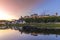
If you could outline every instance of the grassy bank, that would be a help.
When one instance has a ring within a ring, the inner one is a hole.
[[[29,24],[32,25],[34,27],[41,27],[45,28],[45,27],[49,28],[53,28],[60,27],[60,24],[56,24],[50,23],[52,24],[41,23],[43,24]]]
[[[60,28],[60,24],[56,24],[52,23],[48,24],[49,23],[31,23],[29,24],[12,24],[6,25],[0,24],[0,28],[2,26],[13,26],[11,27],[16,26],[21,27],[25,26],[29,26],[42,28]]]
[[[45,23],[33,23],[29,24],[15,24],[5,25],[8,26],[17,26],[22,27],[28,25],[29,27],[29,25],[33,27],[37,27],[48,28],[54,28],[59,27],[60,29],[60,24],[56,24],[52,23],[49,24]]]

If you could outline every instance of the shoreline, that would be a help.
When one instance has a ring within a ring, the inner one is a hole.
[[[3,25],[5,24],[0,24],[0,27],[7,26],[13,26],[11,27],[15,26],[19,27],[30,26],[39,28],[43,28],[54,29],[52,28],[56,29],[60,29],[60,24],[52,23],[46,24],[48,23],[32,23],[28,24],[29,23],[25,24],[9,24]]]

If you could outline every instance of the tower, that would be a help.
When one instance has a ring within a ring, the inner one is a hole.
[[[56,13],[56,16],[58,16],[58,13]]]

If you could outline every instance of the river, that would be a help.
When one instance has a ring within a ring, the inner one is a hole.
[[[40,29],[40,33],[38,29],[38,31],[32,31],[28,30],[30,31],[26,30],[20,30],[19,28],[13,27],[14,28],[9,27],[11,28],[0,28],[0,40],[60,40],[60,33],[59,32],[57,33],[56,34],[57,30],[56,32],[52,30],[52,32],[51,33],[47,31],[42,32]]]

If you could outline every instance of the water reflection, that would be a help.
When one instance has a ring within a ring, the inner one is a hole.
[[[57,30],[51,29],[47,30],[49,29],[47,29],[34,28],[32,27],[33,28],[29,28],[27,29],[28,28],[16,27],[8,27],[4,26],[6,27],[0,27],[0,40],[60,40],[60,30],[58,28]]]
[[[7,26],[9,27],[5,26],[4,27],[0,27],[0,30],[8,30],[6,29],[16,30],[20,32],[21,32],[21,35],[23,33],[28,34],[32,34],[30,35],[37,36],[39,34],[45,34],[43,35],[49,34],[47,35],[52,34],[60,35],[60,29],[44,29],[32,27],[11,27]]]

